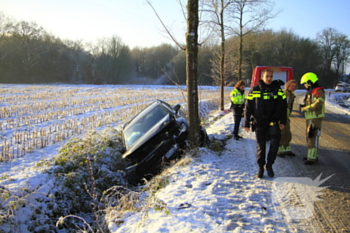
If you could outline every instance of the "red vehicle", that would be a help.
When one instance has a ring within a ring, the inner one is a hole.
[[[273,70],[273,80],[277,80],[279,79],[283,81],[285,83],[289,81],[294,79],[293,70],[291,67],[283,67],[285,66],[278,67],[260,66],[256,66],[253,71],[252,78],[251,87],[258,85],[259,81],[260,80],[262,76],[262,72],[266,69],[270,69]]]

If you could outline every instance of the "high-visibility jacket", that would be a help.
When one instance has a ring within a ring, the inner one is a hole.
[[[266,85],[261,79],[258,85],[253,87],[250,91],[246,101],[245,110],[245,121],[244,123],[245,127],[250,127],[250,120],[252,116],[257,125],[264,125],[272,123],[270,122],[276,123],[278,122],[285,125],[287,120],[287,108],[286,97],[280,86],[279,80],[274,80],[270,85]]]
[[[305,105],[306,105],[304,109],[305,118],[308,119],[324,118],[325,116],[325,92],[323,88],[322,87],[318,87],[314,89],[313,89],[310,93],[306,95],[305,101]]]
[[[244,103],[245,99],[244,91],[240,91],[240,90],[236,88],[232,90],[230,94],[230,98],[232,103],[236,105],[240,105]]]

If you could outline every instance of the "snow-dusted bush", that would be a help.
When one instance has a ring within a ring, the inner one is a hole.
[[[52,194],[61,211],[56,211],[59,217],[71,214],[78,215],[84,212],[83,218],[88,222],[97,222],[96,213],[103,214],[104,207],[100,200],[106,190],[113,186],[127,186],[127,180],[124,172],[125,166],[125,162],[121,157],[123,148],[119,132],[112,128],[107,128],[101,133],[92,132],[82,138],[72,138],[59,150],[59,155],[55,157],[53,169],[47,171],[55,175],[57,187]],[[94,214],[94,218],[88,216],[90,212]],[[66,227],[70,226],[69,223]]]

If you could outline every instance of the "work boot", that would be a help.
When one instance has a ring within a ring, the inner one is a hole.
[[[312,165],[316,162],[308,160],[307,160],[303,163],[306,165]]]
[[[293,156],[293,157],[297,155],[291,151],[289,151],[284,153],[284,154],[288,156]]]
[[[274,177],[274,172],[272,168],[272,164],[266,164],[266,168],[268,176],[270,177]]]
[[[317,162],[318,161],[318,157],[314,160],[309,160],[308,157],[304,157],[303,160],[305,161],[304,164],[307,165],[311,165]]]
[[[256,176],[256,177],[261,179],[263,176],[264,170],[264,166],[263,165],[259,165],[258,172]]]

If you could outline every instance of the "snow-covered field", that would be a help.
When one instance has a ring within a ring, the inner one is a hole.
[[[238,141],[232,140],[233,119],[231,113],[218,111],[216,106],[206,98],[202,98],[200,113],[208,118],[210,123],[207,131],[212,140],[224,142],[224,149],[218,153],[205,148],[200,148],[199,152],[188,165],[172,167],[166,171],[165,175],[169,176],[169,184],[156,193],[156,197],[164,202],[170,213],[155,210],[150,208],[146,219],[143,213],[126,212],[115,214],[112,210],[107,217],[110,232],[263,232],[298,232],[302,231],[317,232],[317,227],[309,218],[309,212],[302,208],[289,208],[277,199],[286,194],[284,189],[279,185],[298,184],[299,191],[315,197],[319,195],[315,191],[322,191],[322,180],[327,177],[310,177],[300,181],[289,180],[281,176],[283,172],[283,164],[277,164],[279,168],[274,179],[266,178],[261,180],[255,179],[256,168],[255,159],[255,142],[253,133],[244,134],[244,139]],[[38,162],[55,156],[59,148],[64,144],[67,139],[62,139],[48,144],[44,149],[37,148],[23,156],[15,157],[0,163],[0,185],[14,192],[24,187],[38,190],[32,196],[28,194],[28,201],[33,200],[32,206],[39,204],[34,200],[46,195],[53,185],[50,175],[41,172],[46,168],[36,166]],[[101,96],[111,95],[110,105],[102,109],[95,109],[94,113],[101,112],[95,119],[99,119],[100,115],[107,116],[106,124],[113,124],[113,127],[118,127],[124,122],[110,119],[116,119],[121,109],[126,109],[138,103],[150,100],[145,93],[157,93],[161,99],[169,98],[169,93],[176,102],[183,102],[182,95],[171,88],[158,86],[142,87],[127,86],[123,87],[139,98],[123,106],[113,99],[120,89],[112,86],[92,86],[84,86],[84,93],[88,87],[90,95]],[[349,114],[349,108],[340,107],[339,102],[343,106],[349,104],[350,94],[330,94],[327,99],[327,108],[334,112],[345,114]],[[29,207],[17,211],[17,232],[29,232],[27,226],[30,221]],[[67,95],[71,97],[65,101],[71,101],[75,98],[87,100],[89,95],[85,94],[79,97],[77,93],[83,92],[80,86],[68,86],[75,91]],[[5,97],[0,104],[0,108],[11,105],[16,106],[16,101],[11,104],[5,101],[13,101],[12,97],[5,95],[3,89],[10,85],[0,85],[0,97]],[[5,129],[4,119],[0,118],[2,124],[1,135],[2,145],[5,138],[14,132],[19,132],[21,127]],[[81,119],[93,113],[87,110],[76,114],[62,113],[64,119],[77,118]],[[55,92],[61,88],[63,93],[67,86],[62,85],[54,86],[53,90],[49,89],[57,99]],[[34,86],[31,95],[18,91],[17,93],[29,97],[36,93]],[[296,218],[292,211],[298,211],[303,217]],[[11,87],[21,91],[22,85],[12,85]],[[307,200],[303,205],[312,203],[317,199]],[[131,97],[122,96],[117,100],[121,101]],[[95,102],[90,107],[101,104],[100,100]],[[102,130],[103,126],[102,120],[100,125],[94,125]],[[69,107],[63,104],[60,111]],[[40,95],[36,101],[40,104]],[[55,118],[55,122],[62,118]],[[47,125],[50,121],[43,121]]]

